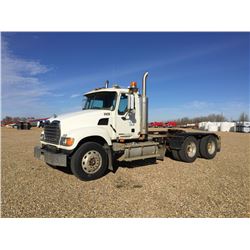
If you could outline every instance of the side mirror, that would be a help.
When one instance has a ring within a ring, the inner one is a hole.
[[[135,98],[133,94],[128,94],[128,111],[134,110],[135,108]]]

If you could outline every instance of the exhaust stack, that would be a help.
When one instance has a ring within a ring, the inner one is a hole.
[[[141,105],[141,134],[144,139],[146,139],[148,134],[148,97],[146,95],[146,80],[148,76],[148,72],[145,72],[143,76],[142,84],[142,88]]]

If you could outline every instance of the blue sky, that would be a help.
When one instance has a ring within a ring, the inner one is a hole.
[[[149,70],[148,86],[149,106],[149,120],[169,120],[186,116],[192,117],[214,113],[222,113],[229,119],[237,119],[240,112],[249,112],[250,50],[250,38],[249,33],[173,33],[169,32],[161,33],[94,33],[55,33],[39,33],[28,32],[24,33],[1,33],[2,95],[2,117],[7,115],[44,117],[62,113],[80,110],[82,102],[82,94],[96,87],[103,86],[106,79],[112,84],[117,83],[123,86],[128,86],[130,81],[137,81],[140,87],[143,71]]]

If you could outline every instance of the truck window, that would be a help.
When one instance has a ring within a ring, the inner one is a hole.
[[[98,93],[94,93],[87,95],[86,94],[85,102],[83,108],[83,110],[90,109],[101,109],[110,110],[114,110],[116,101],[116,93],[114,92],[96,92]]]
[[[128,99],[127,95],[123,94],[122,94],[120,98],[120,101],[118,109],[118,114],[120,115],[124,115],[126,113],[128,104]]]

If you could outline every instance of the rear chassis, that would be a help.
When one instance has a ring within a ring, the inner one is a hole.
[[[149,138],[155,141],[161,141],[161,142],[166,144],[166,149],[167,151],[176,150],[180,150],[185,139],[191,136],[195,137],[198,141],[198,142],[203,138],[207,136],[214,136],[217,140],[217,152],[220,152],[221,146],[221,137],[214,133],[202,132],[189,132],[179,129],[168,129],[167,131],[165,130],[159,130],[149,131]]]

